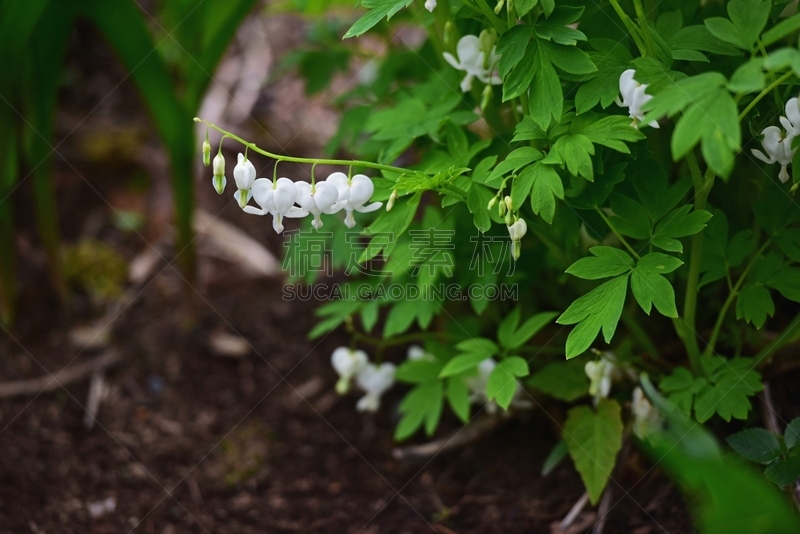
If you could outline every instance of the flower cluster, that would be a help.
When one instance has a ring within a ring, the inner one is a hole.
[[[386,362],[379,364],[370,362],[367,353],[362,350],[339,347],[331,355],[331,365],[339,377],[335,387],[337,393],[341,395],[348,393],[353,383],[366,394],[356,403],[356,410],[364,412],[376,412],[380,407],[380,399],[395,383],[396,365]],[[464,383],[469,393],[470,402],[484,404],[487,412],[491,414],[497,412],[497,404],[486,397],[486,389],[489,378],[498,363],[492,358],[486,358],[477,367],[477,374],[463,377]],[[436,357],[419,346],[413,345],[407,349],[407,359],[411,361],[421,361],[436,362]],[[520,382],[516,379],[516,389],[511,405],[517,407],[531,407],[519,398],[523,390]]]
[[[752,149],[752,155],[768,164],[778,163],[782,166],[778,178],[784,183],[788,181],[790,177],[787,168],[791,162],[796,150],[792,148],[793,139],[800,134],[800,105],[797,98],[791,98],[785,105],[786,116],[781,116],[779,121],[784,128],[785,132],[777,126],[768,126],[761,132],[763,136],[762,145],[764,152],[757,149]]]
[[[456,50],[457,58],[447,52],[443,53],[444,58],[453,68],[467,72],[460,85],[463,92],[467,92],[471,90],[474,77],[486,84],[497,85],[502,83],[497,70],[501,55],[496,54],[496,46],[482,46],[482,40],[476,35],[466,35],[458,41]],[[488,54],[484,51],[484,47],[488,50]]]
[[[629,69],[620,74],[619,87],[622,98],[617,97],[616,102],[619,107],[628,107],[629,111],[629,115],[633,120],[632,126],[637,127],[644,118],[643,106],[654,97],[645,92],[648,86],[647,84],[641,84],[635,80],[635,70]],[[648,125],[654,128],[659,128],[657,121],[651,121]]]
[[[256,178],[256,170],[251,161],[240,153],[233,172],[237,190],[233,195],[240,206],[246,213],[263,216],[268,214],[273,216],[273,227],[278,234],[284,231],[283,218],[301,218],[311,214],[313,218],[312,225],[316,230],[323,226],[321,214],[334,214],[342,210],[346,211],[345,224],[349,229],[355,226],[354,212],[373,212],[382,206],[381,202],[368,203],[374,193],[374,186],[370,178],[362,174],[357,174],[351,177],[341,172],[334,172],[323,181],[295,182],[288,178],[283,177],[271,180],[264,178]],[[223,194],[226,184],[224,158],[220,152],[213,160],[213,184],[217,193]],[[248,205],[251,198],[259,207]]]
[[[332,353],[331,362],[334,369],[340,377],[336,385],[336,390],[340,395],[348,392],[353,379],[356,384],[365,394],[358,402],[356,406],[357,410],[375,412],[379,409],[381,396],[392,387],[396,368],[394,364],[386,362],[379,365],[370,362],[365,352],[361,350],[353,350],[346,347],[339,347]]]
[[[585,364],[585,372],[590,381],[589,394],[593,396],[596,404],[600,399],[608,397],[611,389],[612,380],[619,377],[620,372],[616,365],[605,353],[599,361],[590,361]]]

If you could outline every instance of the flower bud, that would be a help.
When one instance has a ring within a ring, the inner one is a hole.
[[[504,202],[499,202],[498,205],[498,213],[500,217],[504,217],[507,211],[507,208]]]
[[[386,209],[387,212],[392,210],[391,209],[393,208],[395,201],[397,197],[397,192],[396,190],[392,190],[392,191],[389,198],[387,202]]]
[[[487,84],[484,88],[481,101],[480,108],[484,112],[491,102],[493,92],[491,84]]]
[[[203,162],[204,166],[208,167],[211,161],[210,156],[211,148],[210,144],[207,138],[203,143],[202,148],[202,152]]]
[[[494,12],[496,15],[500,13],[500,12],[503,8],[505,1],[506,0],[500,0],[497,4],[495,8],[494,7]]]
[[[213,163],[213,185],[218,194],[223,194],[226,185],[225,168],[225,160],[223,155],[220,153],[215,156]]]
[[[790,193],[795,194],[798,189],[799,185],[800,187],[800,182],[796,182],[790,189]]]
[[[495,195],[489,202],[487,206],[487,210],[491,210],[495,205],[497,202],[497,198]]]
[[[508,210],[511,211],[513,208],[512,202],[512,198],[510,196],[506,195],[504,199],[505,204]]]
[[[513,216],[513,212],[509,210],[506,214],[505,218],[505,222],[507,226],[511,226],[513,224],[514,220]]]
[[[449,46],[452,41],[453,37],[453,24],[451,20],[448,20],[445,25],[444,28],[443,42],[445,46]]]
[[[497,32],[493,29],[488,30],[484,30],[480,33],[479,38],[480,47],[486,57],[490,55],[493,48],[494,48],[497,38]]]

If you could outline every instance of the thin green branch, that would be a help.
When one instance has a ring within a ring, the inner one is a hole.
[[[626,248],[637,260],[640,259],[640,256],[620,233],[616,230],[611,222],[605,214],[600,208],[596,207],[596,210],[600,215],[603,220],[609,227],[615,235]]]
[[[714,353],[715,346],[722,328],[728,310],[738,294],[740,289],[756,262],[761,256],[771,242],[769,239],[762,246],[754,255],[740,276],[735,284],[731,289],[728,296],[722,306],[719,313],[707,345],[704,351],[704,355],[709,356]]]

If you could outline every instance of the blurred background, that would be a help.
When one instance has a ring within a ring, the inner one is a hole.
[[[245,215],[233,199],[231,185],[218,197],[198,151],[206,130],[191,121],[197,115],[274,152],[302,156],[345,155],[340,96],[376,81],[378,59],[388,47],[420,46],[423,33],[413,28],[343,44],[340,37],[358,15],[352,4],[312,0],[287,3],[247,0],[4,0],[0,5],[0,316],[0,532],[471,532],[550,531],[584,493],[573,468],[562,464],[545,481],[540,475],[544,458],[558,438],[551,419],[535,413],[505,424],[482,442],[444,455],[401,462],[392,459],[395,408],[370,417],[355,414],[352,400],[335,395],[329,361],[332,349],[348,342],[343,332],[307,341],[315,319],[312,303],[281,300],[283,236],[275,235],[268,220]],[[605,532],[651,532],[652,520],[681,532],[691,524],[674,487],[655,473],[639,483],[635,498],[625,493],[609,520]],[[310,177],[308,166],[281,164],[280,173],[296,180]],[[579,532],[596,519],[587,509],[568,531]],[[229,183],[237,146],[225,144]],[[271,176],[271,162],[255,157],[259,176]],[[646,474],[634,458],[630,477]],[[456,420],[445,420],[444,433],[459,428]]]

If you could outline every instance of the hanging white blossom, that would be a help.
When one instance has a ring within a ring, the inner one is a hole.
[[[379,365],[371,363],[367,363],[365,367],[359,371],[356,377],[356,382],[359,388],[363,390],[366,394],[358,401],[356,407],[358,411],[363,411],[376,412],[380,406],[380,400],[383,394],[391,388],[394,383],[394,379],[396,367],[393,363],[386,362]]]
[[[256,179],[256,170],[251,161],[246,159],[243,154],[239,153],[237,165],[234,168],[233,174],[237,188],[234,197],[243,209],[253,195],[251,190]]]
[[[295,182],[297,194],[296,201],[300,208],[313,215],[312,226],[318,230],[323,226],[320,216],[322,213],[331,214],[335,213],[342,208],[342,203],[337,203],[339,196],[336,186],[325,181],[321,181],[314,184],[302,181]]]
[[[635,73],[634,69],[628,69],[621,74],[619,82],[619,87],[622,98],[617,97],[616,102],[619,107],[629,107],[629,115],[633,120],[633,126],[638,127],[638,125],[644,118],[644,112],[641,108],[654,97],[650,95],[646,94],[647,84],[641,84],[634,79]],[[659,128],[657,121],[651,121],[648,125],[654,128]]]
[[[479,36],[471,35],[466,35],[459,40],[456,51],[458,58],[447,52],[443,53],[444,59],[453,67],[466,73],[460,85],[462,91],[467,92],[471,90],[474,78],[478,78],[482,82],[486,84],[500,85],[502,81],[497,72],[497,67],[501,56],[495,53],[496,48],[492,47],[488,60],[481,48]]]
[[[252,184],[252,196],[261,209],[250,206],[245,206],[244,211],[251,214],[264,216],[270,213],[273,217],[273,228],[278,233],[282,233],[284,229],[283,222],[283,217],[292,217],[296,218],[307,216],[308,212],[294,206],[297,194],[295,183],[290,179],[283,177],[273,182],[265,178],[259,178]]]
[[[634,418],[633,431],[639,438],[643,438],[652,431],[660,429],[662,425],[662,417],[656,408],[652,406],[640,387],[636,387],[633,392],[632,399],[631,408]]]
[[[344,209],[346,212],[345,225],[349,228],[353,228],[356,223],[353,214],[356,211],[363,213],[371,212],[378,209],[383,205],[382,202],[375,202],[365,206],[372,196],[374,191],[374,186],[371,179],[365,175],[361,174],[357,174],[350,178],[345,174],[341,172],[334,172],[325,181],[335,186],[338,191],[338,200],[341,205],[340,209]]]
[[[769,126],[762,131],[763,138],[761,142],[764,152],[757,149],[752,149],[752,154],[757,158],[766,163],[771,164],[777,163],[781,165],[781,169],[779,175],[779,179],[784,183],[789,180],[790,176],[787,169],[793,158],[794,152],[791,147],[794,135],[788,133],[784,134],[782,130],[776,126]]]
[[[351,380],[367,366],[368,360],[367,354],[361,350],[351,350],[350,348],[342,346],[334,350],[331,357],[331,363],[334,369],[340,377],[336,385],[336,390],[338,394],[345,394],[349,389]]]
[[[596,402],[603,398],[607,398],[611,390],[612,378],[618,373],[615,364],[604,357],[597,361],[590,361],[586,363],[584,369],[587,376],[590,380],[589,394],[593,396]]]

